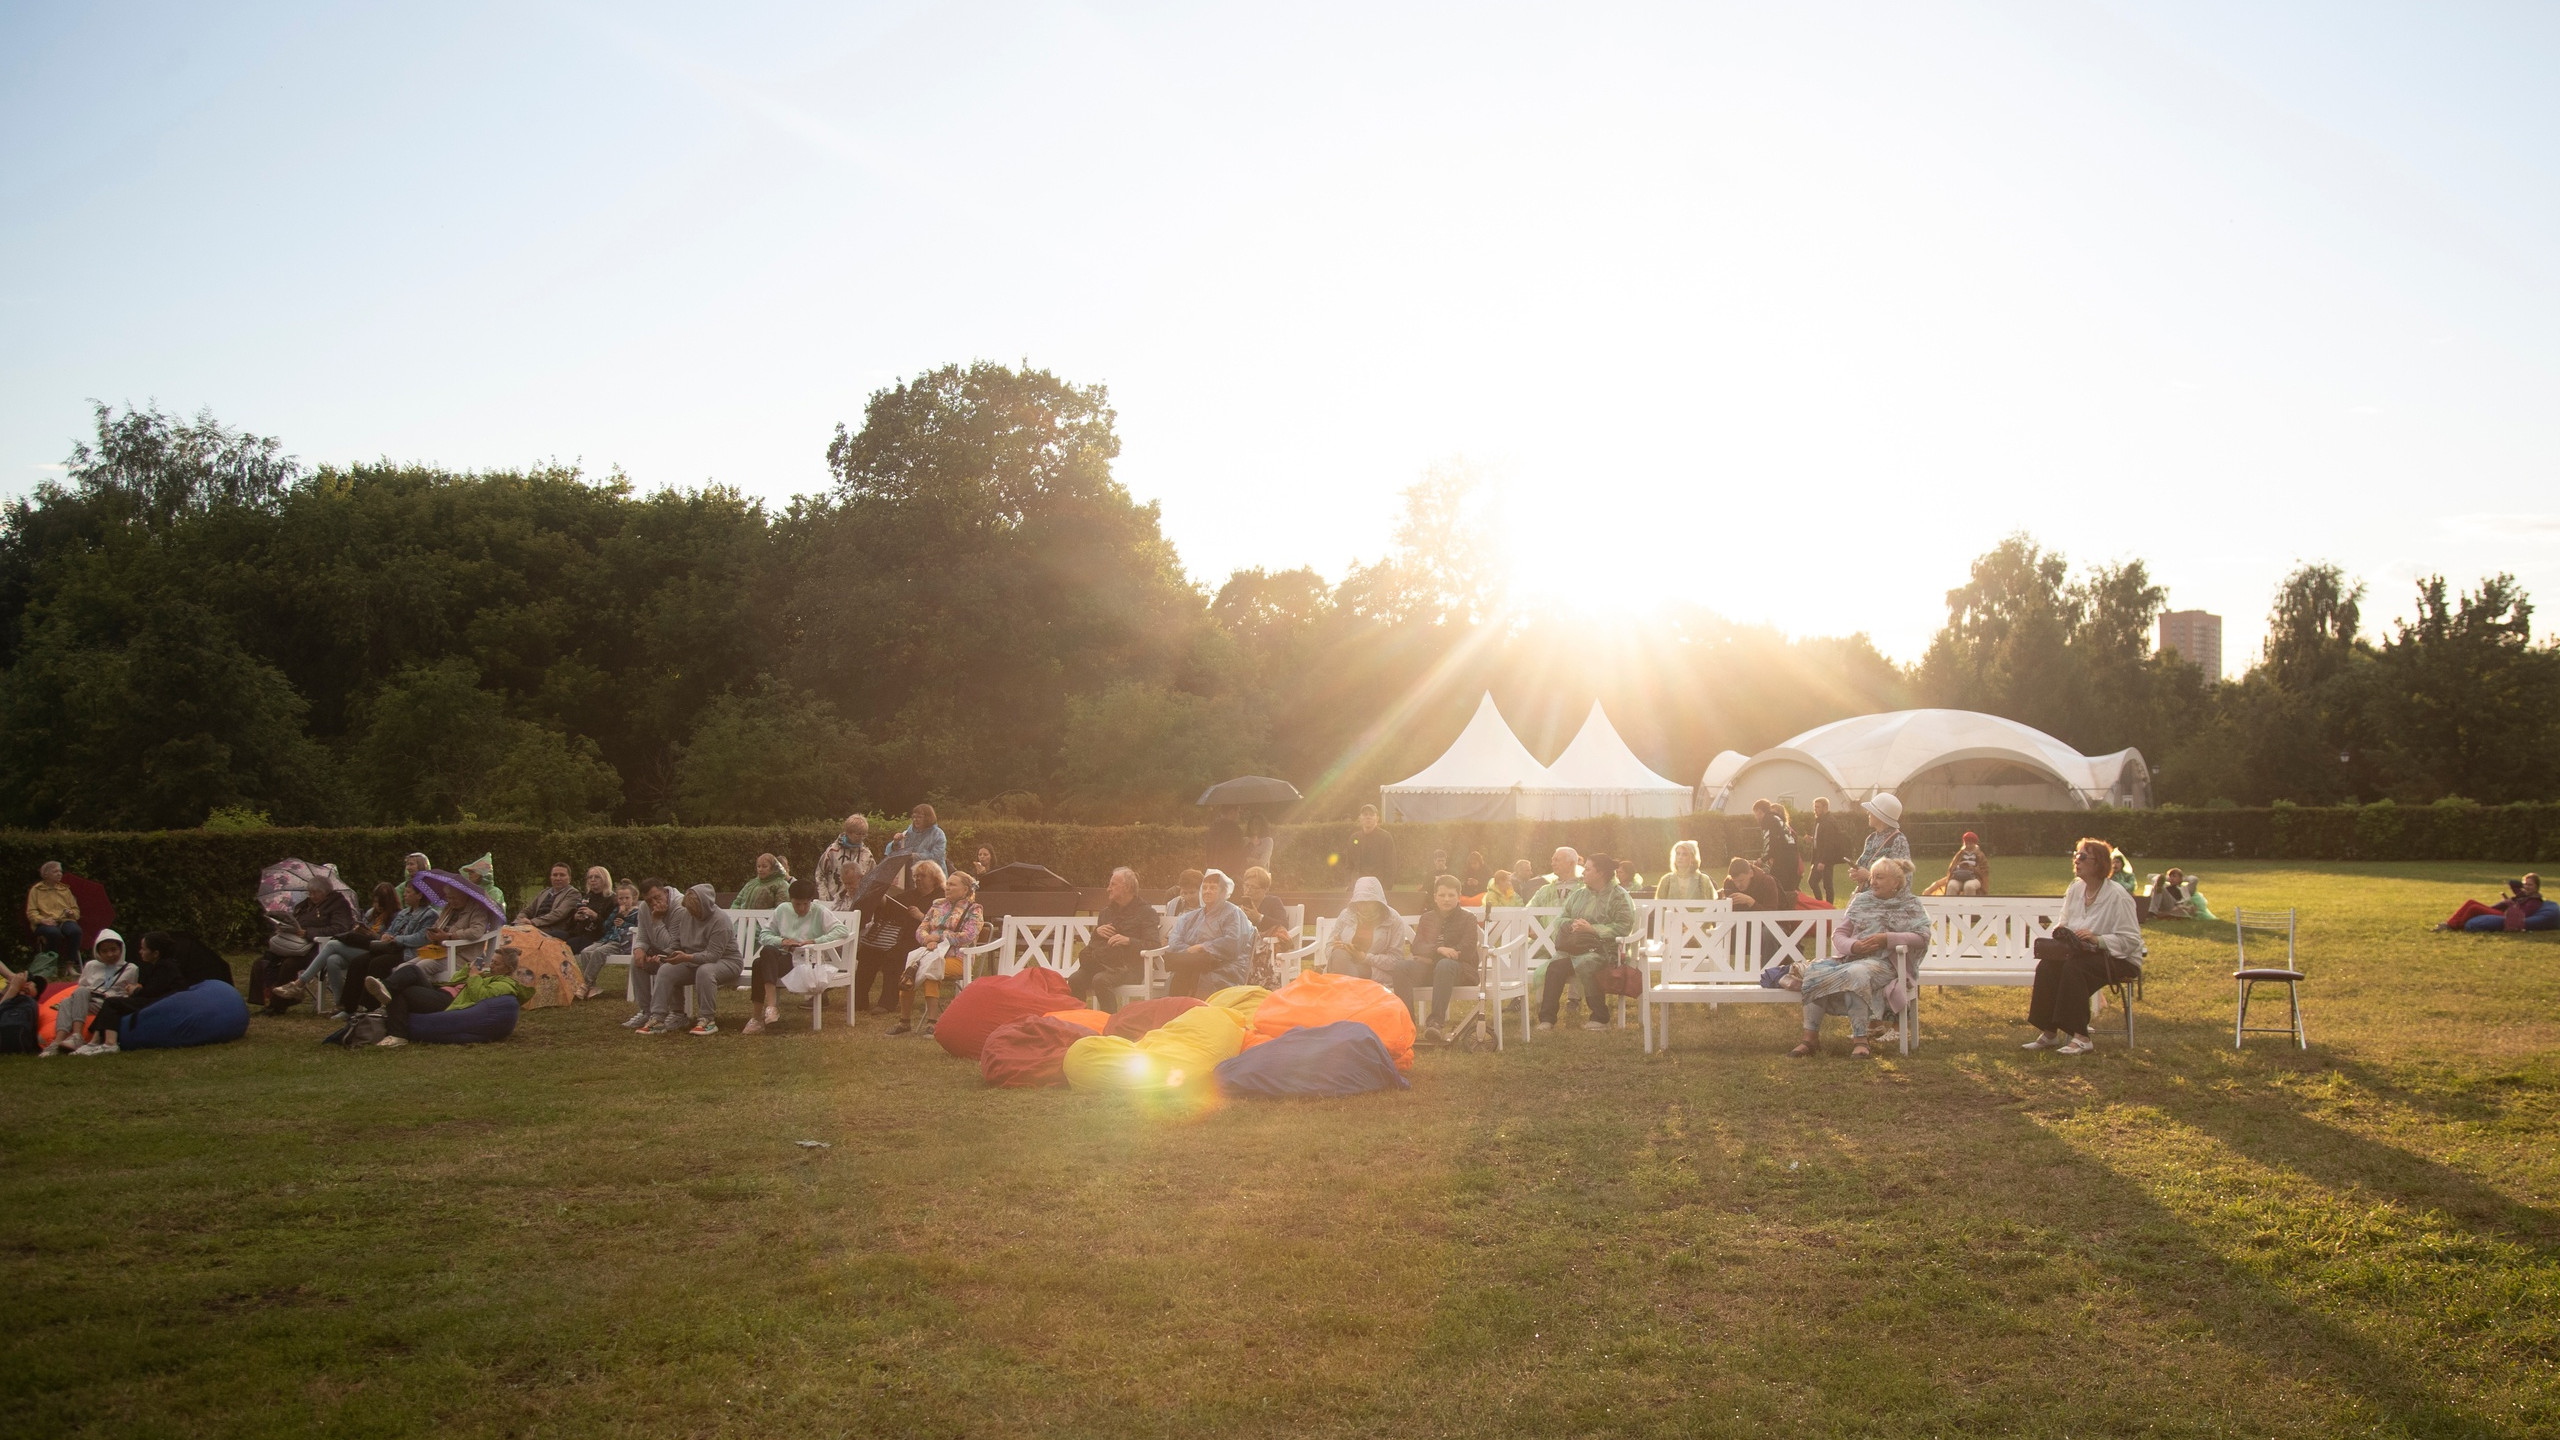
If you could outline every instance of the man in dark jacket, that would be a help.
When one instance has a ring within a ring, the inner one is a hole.
[[[1076,973],[1067,981],[1070,991],[1100,1009],[1114,1009],[1116,989],[1121,986],[1141,984],[1144,979],[1144,952],[1163,946],[1161,916],[1139,896],[1139,878],[1133,869],[1121,866],[1111,874],[1105,902],[1097,913],[1093,938],[1084,946]]]
[[[1855,858],[1851,843],[1856,826],[1833,814],[1827,797],[1816,797],[1812,803],[1812,817],[1804,855],[1810,893],[1827,903],[1836,903],[1833,885],[1833,868]]]
[[[1395,856],[1392,838],[1381,826],[1379,812],[1375,806],[1363,805],[1358,814],[1358,829],[1346,846],[1342,857],[1339,878],[1351,882],[1366,877],[1378,879],[1383,887],[1392,889]]]

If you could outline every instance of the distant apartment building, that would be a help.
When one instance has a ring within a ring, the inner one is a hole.
[[[2222,679],[2222,616],[2201,610],[2165,612],[2159,619],[2158,648],[2164,651],[2174,650],[2187,660],[2199,666],[2208,682]]]

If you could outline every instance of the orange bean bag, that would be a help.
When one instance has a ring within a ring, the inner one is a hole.
[[[44,989],[38,1002],[38,1042],[41,1047],[50,1047],[55,1043],[58,1033],[58,1010],[62,1002],[76,987],[72,981],[55,981]],[[91,1037],[86,1031],[94,1028],[94,1021],[84,1028],[83,1041]]]
[[[1107,1012],[1088,1009],[1072,1009],[1049,1012],[1053,1017],[1083,1026],[1096,1033],[1102,1033],[1113,1017]]]
[[[1103,1034],[1135,1041],[1188,1010],[1201,1007],[1204,1002],[1194,997],[1166,997],[1139,1002],[1123,1008],[1103,1029]]]
[[[1034,965],[1008,976],[991,977],[971,982],[949,1001],[934,1028],[934,1038],[948,1053],[975,1063],[988,1036],[1005,1024],[1030,1016],[1078,1008],[1079,1003],[1057,971]]]
[[[1068,1049],[1078,1041],[1095,1037],[1098,1030],[1067,1018],[1079,1011],[1028,1016],[999,1027],[987,1037],[978,1058],[982,1076],[989,1085],[1013,1088],[1034,1088],[1067,1084],[1063,1066]]]
[[[1267,1040],[1293,1029],[1355,1019],[1375,1031],[1401,1071],[1411,1070],[1415,1031],[1410,1011],[1387,987],[1366,979],[1320,972],[1307,972],[1263,1000],[1253,1015],[1252,1035]]]

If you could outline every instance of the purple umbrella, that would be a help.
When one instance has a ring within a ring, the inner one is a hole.
[[[475,903],[490,915],[495,924],[504,925],[508,919],[502,909],[473,883],[459,875],[439,870],[423,870],[410,877],[409,883],[439,909],[458,898]]]

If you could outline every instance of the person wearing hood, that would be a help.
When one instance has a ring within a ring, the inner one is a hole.
[[[235,984],[228,962],[192,934],[177,932],[149,932],[141,936],[137,986],[128,993],[103,999],[93,1008],[100,1039],[72,1052],[81,1056],[119,1053],[121,1033],[134,1015],[163,999],[210,979]]]
[[[755,862],[756,875],[736,890],[732,903],[734,909],[753,911],[777,909],[788,901],[793,878],[779,858],[771,853],[757,855]]]
[[[56,1012],[56,1041],[40,1053],[47,1056],[71,1054],[85,1044],[88,1019],[104,1001],[134,993],[142,983],[140,968],[125,955],[126,946],[119,932],[102,928],[92,943],[92,959],[83,967],[75,987],[61,999]]]
[[[635,1029],[648,1036],[672,1033],[681,1025],[679,994],[689,984],[695,992],[696,1021],[687,1033],[700,1037],[718,1034],[717,1003],[721,990],[734,982],[744,968],[731,918],[717,905],[715,888],[705,882],[688,887],[680,903],[666,904],[666,886],[658,885],[641,920],[646,956],[635,946],[633,971],[647,982],[646,1020]]]
[[[1538,1021],[1539,1029],[1552,1029],[1558,1021],[1568,980],[1580,980],[1586,1014],[1584,1029],[1604,1029],[1605,998],[1599,983],[1600,971],[1617,960],[1619,940],[1632,932],[1636,919],[1631,896],[1615,882],[1613,857],[1597,852],[1583,860],[1582,880],[1564,893],[1551,929],[1556,956],[1546,967]]]
[[[1164,957],[1170,997],[1198,996],[1205,981],[1209,992],[1246,984],[1251,976],[1255,931],[1253,920],[1229,900],[1233,884],[1225,873],[1212,868],[1204,873],[1199,890],[1199,904],[1173,920]]]
[[[821,852],[813,877],[818,888],[818,901],[832,907],[846,907],[853,900],[863,879],[874,868],[875,860],[867,844],[868,822],[864,815],[856,813],[846,816],[839,835]]]
[[[572,883],[572,868],[564,862],[554,864],[549,871],[547,887],[530,900],[517,917],[518,923],[530,925],[546,935],[566,942],[569,938],[577,912],[585,902],[583,892]]]
[[[1903,807],[1898,797],[1889,792],[1880,792],[1860,806],[1868,816],[1870,830],[1860,855],[1850,871],[1856,889],[1863,890],[1869,887],[1869,870],[1877,859],[1889,858],[1901,862],[1907,872],[1913,860],[1908,838],[1900,827]]]
[[[1412,933],[1408,921],[1389,904],[1383,882],[1371,875],[1356,879],[1348,906],[1334,922],[1326,957],[1327,971],[1392,984],[1397,965],[1407,957]]]
[[[485,894],[501,914],[505,912],[507,903],[503,891],[494,880],[494,861],[492,853],[484,852],[483,856],[464,866],[458,873]]]

